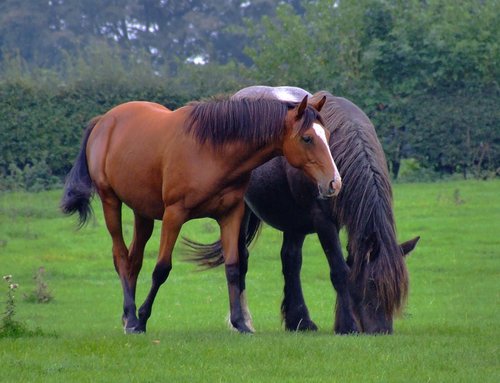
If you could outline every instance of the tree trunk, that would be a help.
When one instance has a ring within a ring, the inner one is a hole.
[[[391,168],[394,180],[396,180],[398,177],[399,172],[400,168],[400,158],[391,160]]]

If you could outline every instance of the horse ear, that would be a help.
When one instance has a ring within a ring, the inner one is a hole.
[[[418,236],[401,244],[400,245],[403,255],[404,256],[408,255],[416,246],[420,238],[420,236]]]
[[[323,96],[317,103],[313,104],[310,105],[317,110],[319,112],[321,111],[326,101],[326,96]]]
[[[301,119],[307,106],[308,98],[308,96],[306,95],[301,102],[297,108],[297,120]]]

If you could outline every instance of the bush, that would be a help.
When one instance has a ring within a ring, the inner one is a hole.
[[[39,328],[32,330],[28,328],[24,322],[15,319],[16,311],[16,305],[15,292],[19,287],[18,283],[14,283],[12,275],[6,275],[2,277],[7,286],[7,291],[5,305],[5,311],[0,316],[0,338],[4,338],[9,337],[13,338],[39,336],[45,336],[46,334]]]
[[[34,303],[48,303],[54,299],[54,298],[49,288],[45,278],[45,268],[40,266],[34,275],[33,278],[35,282],[35,289],[30,293],[25,295],[24,297],[26,301]]]
[[[121,103],[132,100],[145,100],[157,102],[165,105],[171,109],[176,109],[189,101],[191,97],[183,93],[176,93],[158,79],[145,83],[137,83],[125,76],[122,80],[114,78],[115,83],[111,83],[109,78],[97,76],[92,80],[88,78],[74,78],[70,83],[55,85],[51,82],[38,82],[36,77],[30,78],[22,77],[10,78],[0,82],[0,165],[0,191],[22,189],[36,191],[60,185],[69,171],[80,147],[81,137],[87,122],[95,116],[103,113]]]
[[[398,182],[430,182],[438,180],[440,177],[439,173],[427,168],[423,167],[415,158],[410,158],[401,160],[401,164],[397,178]]]

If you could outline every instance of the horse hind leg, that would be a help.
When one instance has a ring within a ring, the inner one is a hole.
[[[129,252],[126,246],[123,238],[121,210],[122,204],[116,195],[111,191],[107,191],[99,190],[102,203],[104,216],[107,228],[112,238],[112,250],[115,269],[119,276],[122,286],[124,299],[123,304],[123,313],[122,318],[124,325],[125,332],[130,332],[134,327],[137,322],[134,294],[129,282],[128,274],[129,274],[128,258]]]
[[[138,276],[142,267],[145,247],[152,234],[154,226],[154,220],[145,218],[135,213],[134,228],[134,235],[129,250],[127,262],[127,281],[134,304],[128,308],[124,307],[123,320],[126,331],[133,332],[133,330],[138,324],[137,319],[133,316],[128,315],[130,312],[135,314],[136,310],[135,300],[136,296],[136,289]]]

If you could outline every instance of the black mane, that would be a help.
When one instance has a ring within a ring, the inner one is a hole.
[[[408,277],[401,250],[397,242],[392,203],[392,190],[385,156],[374,127],[367,116],[355,105],[346,99],[333,96],[327,92],[322,91],[315,94],[312,99],[319,99],[326,95],[327,100],[321,112],[327,129],[331,132],[331,150],[343,182],[342,189],[334,203],[334,209],[340,225],[346,227],[348,234],[349,263],[351,268],[351,278],[355,281],[363,272],[367,262],[373,262],[372,278],[382,300],[381,304],[389,314],[398,310],[404,305],[408,291]],[[370,252],[370,259],[366,258]]]

